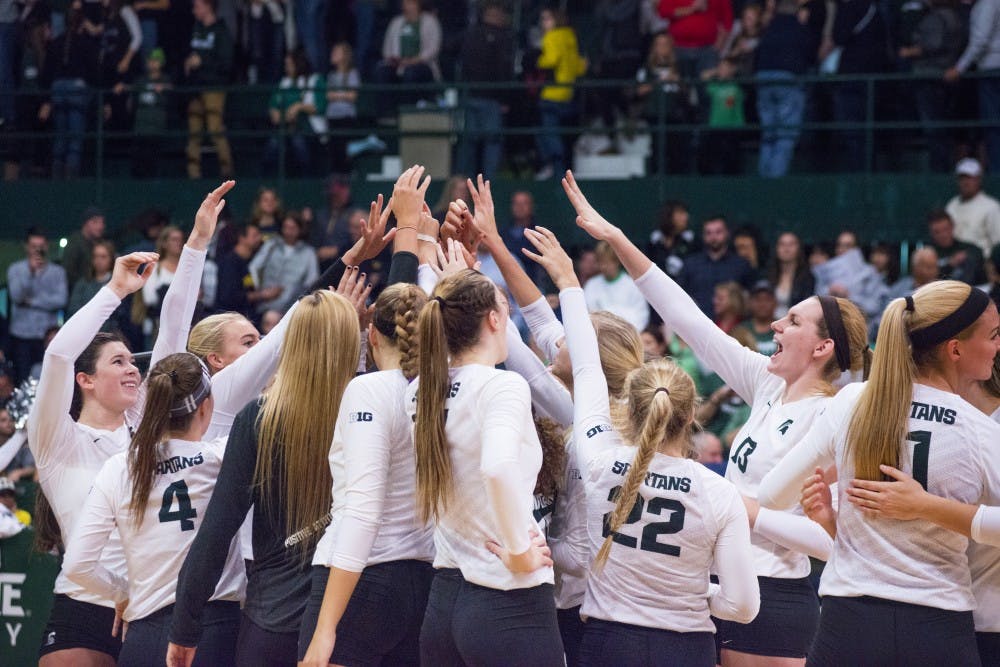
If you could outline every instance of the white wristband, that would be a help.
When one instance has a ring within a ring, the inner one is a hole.
[[[433,236],[426,234],[422,234],[418,233],[417,236],[418,241],[430,243],[437,243],[437,239]]]

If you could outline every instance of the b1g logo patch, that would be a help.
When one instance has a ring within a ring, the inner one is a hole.
[[[373,422],[373,414],[370,412],[352,412],[349,416],[349,423],[362,422]]]

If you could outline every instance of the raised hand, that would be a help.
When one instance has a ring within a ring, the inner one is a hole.
[[[467,179],[467,185],[473,201],[474,211],[471,222],[487,243],[496,242],[501,242],[495,218],[495,209],[489,181],[484,179],[479,173],[476,185],[471,179]]]
[[[612,234],[616,231],[616,227],[598,213],[588,201],[573,176],[572,172],[568,170],[562,181],[563,188],[567,196],[577,213],[576,224],[583,229],[592,237],[598,240],[608,240]]]
[[[361,330],[366,330],[371,318],[375,304],[367,305],[367,301],[372,289],[372,285],[366,282],[366,273],[360,273],[359,267],[353,266],[345,270],[337,287],[334,291],[347,299],[355,309],[358,315]]]
[[[128,295],[141,289],[149,278],[159,257],[156,252],[134,252],[116,259],[111,278],[107,286],[121,299],[123,299]],[[139,269],[144,266],[143,272],[139,274]]]
[[[394,203],[392,197],[383,211],[383,196],[379,194],[376,201],[371,203],[369,216],[365,222],[361,236],[351,249],[345,252],[342,259],[347,266],[357,265],[364,261],[377,257],[392,240],[397,232],[395,228],[385,232],[386,225]]]
[[[225,205],[224,197],[235,185],[235,180],[227,180],[207,195],[200,206],[195,216],[194,227],[187,241],[187,245],[198,250],[205,250],[215,233],[218,217]]]
[[[547,545],[544,537],[536,530],[532,529],[529,535],[531,539],[531,545],[527,551],[521,554],[514,555],[506,548],[493,540],[486,542],[486,548],[500,559],[508,570],[514,573],[529,573],[545,567],[552,567],[551,550]]]
[[[397,228],[416,228],[419,224],[420,216],[425,202],[426,192],[431,182],[431,178],[429,175],[421,181],[425,171],[424,166],[414,165],[402,173],[395,183],[391,200],[391,208],[396,217],[397,223]]]
[[[574,270],[572,261],[561,246],[552,231],[538,225],[534,230],[526,229],[525,236],[536,250],[537,254],[526,249],[522,249],[523,254],[543,266],[559,290],[581,286]]]
[[[428,264],[440,280],[457,273],[468,268],[474,268],[468,264],[468,257],[461,244],[452,238],[446,241],[446,249],[442,249],[441,244],[436,247],[437,257],[437,263]]]

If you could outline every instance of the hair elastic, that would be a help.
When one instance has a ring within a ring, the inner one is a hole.
[[[447,306],[445,299],[440,296],[434,296],[433,299],[438,302],[439,306],[443,308]]]
[[[910,342],[915,349],[926,349],[937,345],[952,338],[973,324],[989,306],[991,302],[990,297],[984,292],[972,286],[966,300],[956,310],[939,321],[926,327],[909,332]]]
[[[169,410],[171,417],[179,417],[188,415],[196,411],[200,405],[211,393],[211,377],[206,367],[201,363],[201,375],[198,387],[191,393],[176,400]],[[170,371],[171,378],[176,378],[176,371]]]
[[[915,304],[912,296],[908,295],[904,297],[905,303],[905,310],[911,312],[915,312]]]
[[[654,398],[657,393],[662,392],[666,393],[669,397],[670,393],[668,389],[665,387],[657,387],[654,392]]]
[[[850,369],[850,347],[839,304],[833,296],[818,296],[829,335],[835,345],[834,349],[838,367],[843,372]]]

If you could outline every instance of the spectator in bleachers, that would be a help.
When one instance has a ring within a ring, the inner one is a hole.
[[[160,311],[163,299],[175,275],[184,243],[184,233],[175,225],[169,225],[163,228],[157,241],[156,251],[160,257],[153,269],[152,273],[143,286],[141,292],[141,299],[137,298],[133,301],[133,312],[135,319],[139,319],[139,311],[144,307],[143,325],[146,336],[152,335],[158,324]]]
[[[656,126],[662,109],[665,123],[684,123],[690,121],[691,108],[677,67],[673,39],[668,33],[664,32],[654,36],[650,45],[646,61],[636,74],[635,103],[634,115],[642,117],[648,124]],[[666,155],[656,158],[666,160],[666,167],[673,172],[681,172],[689,160],[689,152],[680,135],[675,133],[666,136]]]
[[[806,88],[794,79],[807,73],[815,63],[825,16],[822,11],[802,10],[797,0],[778,0],[774,15],[762,34],[757,51],[757,110],[761,126],[761,137],[758,173],[765,178],[778,178],[786,175],[793,157],[806,105]],[[807,11],[806,21],[802,20],[801,11]]]
[[[171,4],[170,0],[135,0],[133,7],[138,16],[142,35],[141,52],[143,57],[148,59],[153,50],[159,47],[160,22],[165,18]]]
[[[124,131],[129,129],[129,116],[127,87],[132,81],[141,61],[135,58],[140,51],[143,38],[139,18],[131,4],[131,0],[102,0],[103,11],[101,17],[99,38],[100,50],[99,54],[100,86],[112,91],[104,96],[104,118],[107,129],[114,131]]]
[[[939,269],[940,263],[938,254],[933,247],[925,247],[915,250],[911,257],[910,274],[899,279],[896,283],[892,285],[887,296],[886,303],[893,299],[912,295],[916,289],[942,278]]]
[[[266,241],[280,232],[280,225],[282,217],[282,202],[276,190],[272,187],[262,186],[259,190],[251,209],[250,221],[258,226]]]
[[[82,156],[83,139],[92,102],[92,87],[97,81],[97,42],[87,31],[84,25],[83,9],[80,0],[74,0],[67,17],[67,25],[64,33],[51,42],[48,60],[51,65],[51,111],[54,128],[52,173],[55,179],[79,177]]]
[[[328,68],[329,47],[327,42],[326,33],[328,8],[329,4],[328,0],[292,0],[291,4],[295,25],[295,30],[300,46],[304,51],[312,70],[324,75]]]
[[[258,289],[264,290],[276,286],[281,287],[281,293],[272,299],[259,302],[256,307],[258,313],[262,314],[269,310],[286,311],[305,287],[311,285],[319,276],[319,272],[316,251],[302,240],[305,236],[304,224],[299,214],[293,210],[283,214],[280,234],[265,242],[249,264],[249,270]]]
[[[976,159],[966,158],[958,163],[955,170],[957,180],[958,194],[951,199],[945,207],[955,224],[955,238],[973,244],[980,248],[984,256],[988,255],[996,244],[1000,242],[1000,202],[982,191],[982,167]]]
[[[623,267],[608,243],[603,241],[596,244],[595,251],[599,273],[591,278],[582,286],[588,309],[592,312],[606,310],[624,318],[641,332],[649,322],[649,306],[639,290]]]
[[[599,273],[596,254],[593,248],[585,247],[579,251],[574,262],[574,269],[581,284],[584,284]]]
[[[136,215],[130,223],[130,227],[141,235],[141,239],[126,248],[125,255],[134,252],[155,252],[156,242],[162,230],[169,222],[169,216],[158,208],[147,208]]]
[[[647,360],[655,358],[665,358],[668,354],[669,350],[667,341],[665,337],[662,324],[650,324],[640,332],[640,337]]]
[[[747,261],[754,273],[754,282],[761,276],[764,260],[764,252],[760,236],[760,230],[754,225],[748,224],[740,227],[732,234],[732,240],[734,252]]]
[[[145,75],[139,78],[132,87],[135,112],[132,142],[132,175],[138,177],[155,177],[159,175],[158,160],[150,159],[150,155],[157,155],[163,142],[162,136],[167,130],[169,92],[173,86],[164,68],[166,56],[161,48],[154,48],[146,59]]]
[[[538,58],[537,67],[542,70],[551,70],[553,85],[546,85],[541,89],[539,101],[539,115],[542,128],[535,137],[541,166],[536,175],[536,180],[546,180],[554,177],[561,177],[567,167],[565,140],[559,130],[577,115],[578,110],[574,100],[574,82],[587,71],[587,62],[579,53],[576,34],[562,10],[545,8],[540,15],[540,22],[543,32],[541,53]]]
[[[683,266],[684,259],[698,248],[698,240],[689,226],[690,215],[686,204],[680,201],[672,200],[665,203],[658,213],[659,225],[651,234],[646,253],[652,262],[676,279]]]
[[[974,64],[979,72],[991,74],[976,80],[978,93],[979,119],[985,121],[1000,122],[1000,77],[996,77],[996,70],[1000,69],[1000,31],[996,28],[1000,19],[1000,0],[979,0],[973,5],[969,21],[969,32],[968,45],[956,63],[945,74],[946,81],[954,82]],[[993,124],[984,128],[990,170],[1000,170],[1000,125]],[[987,254],[990,249],[983,249]]]
[[[735,281],[746,289],[753,285],[753,271],[747,261],[733,252],[730,246],[730,234],[727,222],[723,216],[716,216],[706,219],[702,229],[702,250],[689,256],[684,262],[683,267],[677,278],[677,282],[692,298],[707,316],[714,319],[715,315],[713,304],[715,285],[729,281]]]
[[[715,315],[715,324],[728,334],[746,318],[746,300],[743,287],[734,281],[726,281],[715,286],[712,304]]]
[[[482,173],[487,179],[496,176],[503,155],[503,115],[509,103],[509,91],[472,88],[463,100],[465,127],[457,149],[456,160],[458,170],[470,174]],[[505,8],[500,2],[494,0],[483,4],[480,21],[466,32],[460,56],[460,77],[462,81],[493,83],[514,80],[514,35],[509,26],[509,17]]]
[[[76,281],[70,292],[69,301],[66,310],[66,319],[70,317],[97,294],[97,293],[110,279],[116,256],[114,244],[108,240],[101,239],[94,242],[91,246],[91,260],[87,272],[80,280]]]
[[[513,256],[521,260],[525,257],[521,249],[526,248],[532,251],[532,246],[525,239],[525,230],[534,229],[536,222],[534,212],[534,199],[530,191],[518,190],[511,195],[510,206],[510,221],[501,232],[504,243]],[[547,275],[543,268],[537,262],[527,262],[524,268],[535,283],[540,286],[545,280]]]
[[[775,243],[775,250],[767,272],[767,280],[774,286],[776,299],[775,318],[783,318],[791,306],[811,296],[814,292],[815,280],[808,263],[801,241],[797,235],[791,232],[782,232]]]
[[[769,356],[775,352],[777,346],[774,340],[774,332],[770,326],[777,318],[776,314],[777,302],[773,285],[766,280],[758,280],[750,291],[747,310],[748,318],[741,324],[756,340],[756,352]]]
[[[284,3],[279,0],[251,0],[249,8],[247,45],[250,64],[248,75],[248,83],[277,84],[282,76],[285,47],[285,28],[286,14]]]
[[[697,78],[705,70],[713,68],[718,64],[719,54],[726,42],[733,23],[733,15],[732,4],[727,0],[659,0],[659,14],[670,21],[669,31],[674,41],[681,75],[685,78]]]
[[[732,29],[721,52],[722,57],[731,59],[735,65],[735,76],[740,77],[747,77],[753,74],[755,67],[756,52],[760,41],[763,28],[763,11],[761,5],[754,2],[749,2],[740,10],[740,18],[733,23]]]
[[[0,149],[5,161],[4,179],[14,179],[22,174],[32,177],[39,177],[50,171],[49,143],[47,137],[25,136],[19,140],[10,132],[41,133],[51,131],[51,107],[47,90],[51,85],[52,63],[50,59],[51,27],[48,12],[35,9],[22,19],[22,44],[17,91],[18,95],[14,97],[15,117],[12,121],[13,127],[3,127],[5,147]]]
[[[259,227],[250,221],[239,230],[237,237],[237,242],[233,249],[218,260],[218,286],[216,302],[217,309],[224,312],[229,311],[240,313],[253,322],[259,318],[254,305],[262,301],[269,301],[280,296],[282,289],[279,285],[264,289],[257,289],[248,264],[261,247],[263,240]]]
[[[721,442],[715,434],[707,431],[697,431],[692,435],[691,440],[694,447],[698,463],[706,464],[712,464],[717,465],[723,463],[723,451]]]
[[[914,97],[918,116],[923,123],[939,123],[952,118],[956,88],[942,81],[942,77],[949,66],[957,61],[965,48],[968,27],[954,0],[925,0],[926,10],[909,37],[910,44],[900,47],[898,54],[899,58],[911,63],[913,73],[923,78],[914,83]],[[952,131],[948,128],[925,127],[923,131],[927,141],[930,168],[935,171],[944,172],[949,170],[953,161]]]
[[[893,245],[883,242],[877,242],[871,248],[869,252],[868,261],[875,269],[886,286],[890,286],[896,282],[900,276],[900,271],[898,257],[898,247],[893,247]]]
[[[455,173],[445,182],[440,195],[437,201],[432,207],[432,214],[434,218],[439,221],[443,221],[447,213],[450,203],[459,199],[468,204],[472,201],[470,192],[467,185],[467,176],[460,173]]]
[[[332,46],[330,57],[331,68],[327,75],[326,112],[328,130],[341,130],[353,128],[357,123],[357,90],[362,83],[359,71],[355,64],[351,45],[347,42],[341,41]],[[350,160],[346,152],[349,136],[330,134],[328,145],[331,169],[336,172],[350,172]]]
[[[317,134],[325,133],[326,88],[324,78],[312,72],[309,61],[301,48],[285,55],[285,74],[269,101],[268,115],[273,131],[264,152],[262,160],[262,171],[269,175],[277,172],[280,158],[281,145],[284,140],[286,156],[290,155],[294,173],[302,177],[309,173],[312,160],[311,146]]]
[[[438,60],[441,47],[442,33],[440,23],[435,15],[424,10],[422,0],[403,0],[401,13],[391,20],[385,33],[382,50],[382,60],[377,66],[375,72],[375,82],[383,84],[401,83],[406,84],[428,83],[440,79]],[[400,102],[412,102],[432,94],[426,92],[404,95],[393,95],[382,91],[377,98],[381,101],[381,116],[394,111]]]
[[[5,445],[17,446],[16,442],[22,443],[18,451],[13,456],[1,474],[15,484],[21,480],[29,480],[34,476],[36,469],[34,458],[26,445],[27,441],[23,431],[18,435],[15,423],[8,409],[0,406],[0,449]],[[12,438],[17,438],[12,443]]]
[[[347,213],[353,208],[350,177],[345,174],[333,174],[327,178],[325,189],[326,205],[315,213],[310,230],[310,243],[316,248],[321,270],[325,271],[348,247]]]
[[[740,141],[743,135],[742,129],[746,124],[744,109],[744,94],[742,86],[733,80],[736,73],[736,61],[724,57],[717,67],[705,70],[700,74],[705,82],[704,87],[708,100],[709,115],[707,124],[709,129],[705,136],[704,170],[712,174],[737,174],[741,169]]]
[[[928,214],[927,221],[928,234],[933,248],[936,252],[940,276],[944,279],[958,280],[974,285],[982,283],[985,279],[982,250],[978,246],[956,238],[956,229],[954,221],[947,211],[938,209]]]
[[[82,222],[79,230],[70,235],[65,248],[62,254],[61,263],[66,275],[67,289],[71,291],[78,280],[84,278],[90,272],[92,252],[95,243],[104,238],[106,223],[103,211],[97,207],[91,206],[85,209],[81,217]]]
[[[813,269],[816,280],[816,294],[848,298],[856,304],[870,321],[878,317],[884,305],[884,298],[887,289],[878,273],[872,265],[866,262],[859,246],[857,235],[853,231],[845,230],[838,234],[834,257]]]
[[[888,46],[886,27],[877,0],[837,0],[833,29],[833,41],[840,50],[837,73],[841,75],[853,75],[885,72]],[[866,122],[868,85],[863,80],[836,83],[833,92],[833,117],[836,122],[860,124]],[[862,171],[865,167],[865,130],[861,127],[836,132],[839,136],[838,147],[843,156],[843,166],[848,171]]]
[[[202,177],[201,150],[203,132],[207,130],[216,150],[220,173],[223,178],[229,178],[233,173],[233,163],[230,145],[225,134],[224,119],[226,92],[217,88],[226,85],[231,81],[234,55],[234,41],[229,29],[216,15],[216,0],[193,0],[192,11],[196,21],[192,32],[189,54],[184,62],[184,72],[188,85],[202,87],[201,92],[193,93],[187,107],[187,119],[189,134],[187,149],[187,176],[194,180]]]
[[[644,0],[597,0],[594,9],[594,21],[598,27],[595,60],[591,69],[594,76],[607,80],[619,80],[631,78],[640,66],[643,58],[643,37],[641,33],[641,9]],[[625,117],[627,110],[626,90],[621,88],[596,88],[592,95],[593,105],[601,117],[604,127],[610,132],[614,132],[620,117]]]
[[[66,274],[62,267],[48,261],[49,245],[44,232],[34,226],[26,232],[24,247],[26,258],[10,265],[7,270],[7,284],[11,308],[9,333],[10,357],[14,365],[17,385],[27,378],[33,364],[41,360],[43,353],[43,343],[46,331],[57,324],[59,311],[66,305],[68,294]]]

